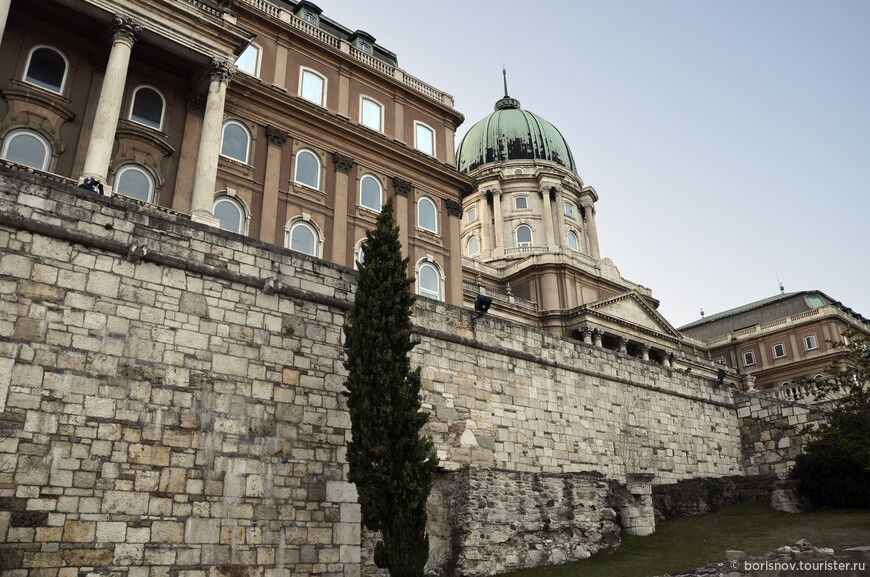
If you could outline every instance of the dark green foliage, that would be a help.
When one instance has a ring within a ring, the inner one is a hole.
[[[388,199],[380,214],[376,228],[368,233],[363,248],[365,262],[360,265],[359,282],[354,303],[344,327],[347,377],[345,384],[347,401],[350,414],[352,439],[348,446],[349,480],[357,485],[363,522],[369,530],[380,531],[382,540],[376,545],[375,560],[378,567],[387,568],[393,577],[421,577],[428,557],[428,537],[426,533],[426,504],[437,462],[431,440],[419,434],[429,417],[421,411],[419,368],[411,369],[409,354],[414,345],[411,336],[412,279],[407,277],[408,259],[403,259],[398,229],[394,223],[392,199]]]
[[[790,476],[801,481],[801,492],[817,506],[848,507],[870,507],[870,348],[867,340],[846,334],[847,340],[831,343],[832,348],[841,350],[842,355],[825,371],[825,379],[811,382],[817,388],[816,399],[828,402],[822,405],[826,420],[823,424],[804,430],[811,438],[803,454],[798,457]]]

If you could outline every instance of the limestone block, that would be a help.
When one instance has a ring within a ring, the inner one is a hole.
[[[69,521],[64,524],[63,537],[63,542],[93,542],[96,531],[96,523],[92,522],[87,522]]]
[[[32,268],[32,261],[28,256],[13,254],[4,254],[0,260],[0,269],[7,275],[19,278],[30,279]]]
[[[99,542],[122,542],[126,539],[127,527],[126,522],[97,522],[96,533],[96,540]]]
[[[169,466],[170,448],[166,447],[149,445],[135,444],[131,444],[128,449],[128,458],[130,463],[144,465],[153,465],[165,467]]]
[[[117,513],[131,515],[144,515],[148,510],[149,498],[149,494],[144,492],[122,491],[106,491],[103,498],[101,510],[104,513]]]
[[[199,518],[189,517],[186,523],[184,537],[185,543],[196,543],[200,544],[213,543],[219,543],[220,539],[220,525],[217,520],[208,518]]]
[[[115,546],[113,560],[113,564],[123,566],[141,564],[144,558],[145,544],[122,543]]]

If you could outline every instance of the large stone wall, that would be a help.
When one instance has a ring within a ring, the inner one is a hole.
[[[103,198],[74,188],[72,182],[31,174],[2,163],[0,167],[0,416],[0,568],[21,577],[51,574],[71,577],[79,568],[101,566],[110,575],[202,577],[205,573],[275,575],[290,573],[359,576],[363,557],[356,491],[346,480],[345,446],[350,424],[343,400],[342,325],[354,289],[354,273],[296,253],[190,222],[185,216],[123,198]],[[431,529],[450,544],[433,552],[433,560],[469,574],[583,555],[609,543],[615,521],[605,507],[593,515],[585,507],[614,501],[613,479],[647,468],[661,482],[741,473],[741,449],[733,394],[701,378],[486,316],[471,328],[469,311],[423,299],[416,308],[414,361],[422,367],[425,405],[432,415],[427,431],[436,441],[444,475],[430,505],[432,524],[449,517],[449,526]],[[498,531],[477,534],[464,529],[517,515],[525,522],[496,524]],[[576,531],[603,537],[569,546]],[[523,500],[502,502],[497,491],[528,495]],[[528,484],[546,489],[530,497]]]

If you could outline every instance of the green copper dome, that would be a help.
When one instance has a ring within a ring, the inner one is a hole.
[[[530,112],[522,110],[518,101],[506,95],[495,104],[495,111],[472,126],[459,145],[457,153],[457,169],[462,173],[467,173],[482,165],[493,162],[522,159],[538,159],[552,161],[576,173],[576,167],[569,147],[559,131],[546,120]]]

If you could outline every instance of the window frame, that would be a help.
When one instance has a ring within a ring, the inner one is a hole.
[[[480,240],[477,236],[473,235],[468,240],[466,244],[466,256],[471,258],[480,255]],[[471,246],[473,240],[476,244],[476,250],[472,253]]]
[[[239,211],[239,223],[238,230],[235,230],[223,227],[221,221],[218,227],[219,229],[240,234],[245,234],[245,226],[247,218],[247,211],[244,205],[239,200],[228,194],[221,194],[215,198],[213,204],[212,215],[220,221],[216,214],[216,211],[219,204],[225,203],[229,204]]]
[[[39,170],[45,172],[49,170],[53,153],[53,149],[50,142],[43,135],[36,131],[28,128],[21,128],[12,130],[5,135],[3,141],[2,148],[0,148],[0,158]],[[7,157],[9,153],[9,149],[15,139],[19,136],[24,136],[24,135],[33,137],[43,146],[45,153],[42,165],[39,167],[9,159]]]
[[[317,258],[320,258],[323,241],[323,238],[318,227],[304,214],[291,220],[286,227],[285,245],[289,250]],[[293,242],[293,233],[295,228],[305,228],[313,233],[314,241],[314,254],[299,250],[292,247]]]
[[[32,46],[28,53],[21,78],[21,81],[28,84],[61,96],[64,96],[67,87],[71,65],[69,59],[63,51],[49,44],[43,43],[39,43]],[[54,52],[60,56],[64,62],[65,67],[63,73],[60,86],[58,90],[44,85],[28,79],[33,54],[39,49],[46,49]]]
[[[156,196],[156,181],[151,172],[141,165],[133,163],[128,163],[119,167],[114,175],[112,188],[113,194],[118,195],[153,204]],[[138,172],[144,175],[149,184],[148,199],[144,200],[136,197],[128,195],[118,190],[121,178],[125,173],[132,171]]]
[[[385,201],[384,194],[384,186],[380,179],[371,173],[367,173],[360,177],[359,194],[359,205],[367,209],[377,212],[381,212]],[[377,185],[379,196],[378,208],[376,208],[365,203],[363,199],[364,186],[366,180],[372,180]]]
[[[437,152],[435,130],[430,126],[420,121],[414,120],[414,148],[418,151],[433,157],[436,157]],[[420,130],[422,129],[428,131],[430,135],[431,152],[420,147]]]
[[[128,120],[142,126],[162,132],[165,124],[165,120],[167,109],[167,99],[163,94],[156,86],[148,84],[139,84],[132,90],[129,109],[127,117]],[[161,101],[161,107],[159,125],[155,126],[147,122],[133,118],[133,114],[136,103],[136,96],[142,89],[147,89],[152,91],[158,95]]]
[[[416,272],[416,282],[417,288],[416,295],[439,301],[443,301],[444,278],[439,266],[433,260],[423,259],[418,264]],[[437,293],[427,288],[424,288],[421,281],[422,273],[424,269],[430,269],[434,272],[436,280],[438,286]]]
[[[354,270],[360,270],[360,264],[364,264],[364,251],[363,246],[367,239],[367,237],[363,237],[355,244],[353,253],[354,259],[353,266]]]
[[[512,174],[515,176],[518,176],[526,174],[525,173],[524,169],[520,167],[518,167],[514,169]]]
[[[743,365],[744,367],[748,366],[752,366],[756,364],[754,355],[754,351],[742,351]]]
[[[814,333],[804,336],[804,341],[806,351],[816,350],[819,348],[818,341]],[[810,339],[812,342],[812,346],[810,346]]]
[[[417,202],[417,226],[422,229],[431,232],[435,234],[439,234],[439,212],[438,207],[434,200],[428,196],[421,196]],[[434,221],[434,226],[430,227],[423,224],[422,219],[422,212],[421,207],[425,204],[423,203],[430,205],[433,212],[432,217]]]
[[[577,235],[573,230],[568,230],[566,237],[566,242],[570,250],[579,251],[579,239]],[[573,247],[571,241],[573,237]]]
[[[529,210],[528,196],[524,194],[514,195],[514,208],[517,210]],[[521,199],[525,206],[519,207],[520,201]]]
[[[477,206],[472,206],[466,209],[466,222],[469,223],[474,222],[478,220],[477,211]]]
[[[309,148],[299,148],[294,156],[294,162],[293,179],[294,183],[316,190],[320,191],[321,189],[323,178],[323,163],[321,157],[316,152]],[[304,153],[310,154],[316,160],[317,166],[317,176],[316,187],[303,181],[299,180],[299,157]]]
[[[322,74],[311,68],[302,66],[300,69],[298,96],[304,100],[325,108],[328,79]],[[319,100],[314,100],[305,95],[305,80],[308,75],[315,77],[321,81],[320,92],[320,96]]]
[[[575,210],[574,206],[571,202],[565,201],[564,204],[564,211],[566,216],[573,219],[575,218]]]
[[[239,56],[234,63],[238,70],[253,77],[260,78],[262,59],[263,50],[261,46],[253,42],[251,42]],[[253,72],[246,70],[241,66],[239,65],[239,61],[251,50],[255,50],[254,63],[253,61],[254,68]]]
[[[531,226],[525,223],[521,223],[516,227],[514,236],[517,247],[530,247],[534,246],[534,232]],[[520,241],[519,236],[519,231],[523,228],[528,229],[529,231],[530,241]]]
[[[777,343],[772,346],[772,350],[774,359],[784,358],[787,356],[787,352],[784,343]],[[777,354],[777,347],[780,347],[782,351],[782,354]]]
[[[360,98],[359,123],[361,125],[376,131],[380,133],[384,133],[384,106],[380,102],[369,96],[361,95]],[[366,102],[377,108],[378,112],[378,126],[376,127],[365,122],[365,112]]]
[[[248,165],[250,165],[251,154],[252,150],[252,135],[250,130],[246,124],[236,119],[229,119],[223,122],[221,133],[220,156],[225,158]],[[227,128],[231,125],[240,126],[246,137],[245,156],[244,160],[237,158],[225,153],[224,150],[225,135]]]

